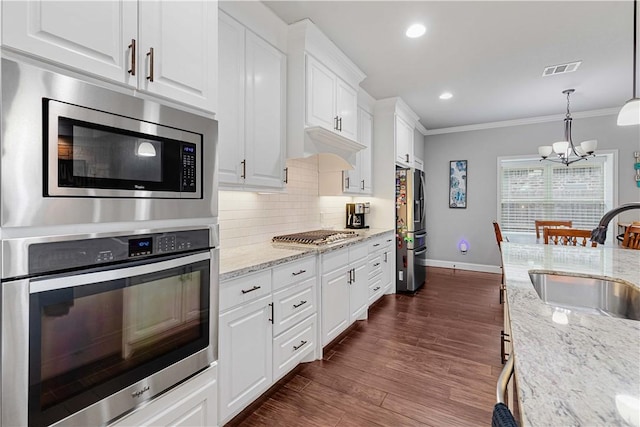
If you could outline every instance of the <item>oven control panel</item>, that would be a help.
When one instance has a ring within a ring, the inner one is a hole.
[[[29,274],[57,271],[72,268],[92,267],[97,265],[164,255],[177,254],[197,250],[210,250],[209,229],[199,229],[161,233],[153,233],[140,235],[118,236],[103,238],[50,242],[33,244],[29,246]]]

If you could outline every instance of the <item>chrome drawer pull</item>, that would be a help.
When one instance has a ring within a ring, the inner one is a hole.
[[[294,351],[296,351],[302,347],[306,344],[307,344],[307,341],[303,340],[302,340],[300,344],[297,346],[294,345],[293,348]]]
[[[380,288],[379,286],[373,289],[374,293],[375,292],[381,289]]]
[[[381,245],[378,243],[374,244],[371,246],[376,247]]]
[[[373,267],[376,267],[380,265],[380,263],[377,263],[373,264]]]
[[[302,274],[306,272],[306,270],[301,270],[297,272],[293,272],[292,275],[295,276]]]
[[[252,292],[261,288],[261,286],[254,285],[251,289],[245,290],[241,290],[242,294],[246,294],[247,293]]]
[[[307,301],[305,300],[301,300],[299,304],[293,304],[293,308],[297,308],[307,303]]]

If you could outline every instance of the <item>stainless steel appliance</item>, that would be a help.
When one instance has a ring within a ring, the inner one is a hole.
[[[74,426],[103,425],[204,369],[217,359],[218,269],[217,228],[213,227],[198,229],[147,230],[127,235],[110,233],[52,238],[32,238],[3,240],[2,245],[3,265],[12,267],[3,269],[2,285],[1,378],[2,426],[41,426],[55,425]]]
[[[314,230],[312,231],[296,233],[286,235],[276,236],[272,238],[272,242],[276,243],[285,244],[314,245],[319,246],[334,243],[359,236],[356,232],[350,231],[326,230]]]
[[[19,227],[213,217],[217,215],[217,178],[215,173],[217,137],[217,122],[213,119],[182,111],[124,93],[125,89],[98,86],[28,64],[4,58],[2,62],[2,118],[0,200],[2,208],[1,227]]]
[[[397,239],[396,254],[396,292],[415,292],[426,282],[426,259],[427,255],[426,238],[426,226],[425,177],[424,172],[416,169],[396,168],[396,235]]]
[[[365,223],[365,215],[370,213],[370,205],[369,201],[364,203],[350,203],[346,204],[346,228],[351,229],[359,229],[370,228]]]

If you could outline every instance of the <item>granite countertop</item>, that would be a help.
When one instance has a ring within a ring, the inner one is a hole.
[[[505,243],[501,246],[515,360],[515,371],[522,422],[526,426],[576,425],[589,426],[619,425],[640,427],[640,321],[630,320],[564,310],[554,318],[554,307],[543,302],[534,289],[528,274],[530,270],[567,273],[577,276],[590,276],[624,280],[640,289],[640,251],[611,247],[570,247],[536,244]]]
[[[394,231],[390,229],[359,229],[350,231],[356,231],[359,237],[342,241],[327,245],[316,247],[304,245],[297,245],[265,243],[229,249],[220,248],[220,280],[223,281],[231,278],[258,271],[301,258],[331,251],[350,246]]]

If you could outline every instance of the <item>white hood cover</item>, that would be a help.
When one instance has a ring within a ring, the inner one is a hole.
[[[319,126],[309,127],[305,129],[305,144],[304,149],[306,157],[314,155],[318,155],[319,161],[319,171],[324,172],[350,170],[354,168],[356,159],[355,153],[367,147],[366,146]]]

